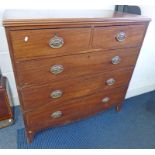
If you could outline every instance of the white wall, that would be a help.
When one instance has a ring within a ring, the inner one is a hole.
[[[101,10],[109,9],[113,10],[114,9],[114,5],[105,5],[105,1],[94,0],[92,1],[89,0],[89,3],[83,0],[79,0],[73,3],[73,1],[67,0],[62,0],[66,2],[61,5],[60,0],[56,1],[48,0],[43,0],[49,3],[44,3],[44,5],[41,5],[41,3],[33,3],[32,5],[32,1],[28,0],[15,0],[13,1],[5,0],[5,2],[1,3],[0,8],[0,66],[2,73],[8,77],[12,92],[14,101],[14,105],[18,105],[19,103],[14,77],[13,73],[7,44],[4,29],[2,26],[2,15],[4,10],[7,9],[41,9],[74,9],[103,9]],[[154,66],[155,54],[155,44],[152,43],[155,39],[155,29],[154,31],[155,23],[155,11],[155,7],[149,6],[141,6],[143,14],[152,17],[152,21],[150,25],[143,45],[133,77],[131,81],[129,89],[126,97],[129,97],[137,95],[146,92],[150,91],[155,89],[155,70]],[[54,6],[52,3],[55,2]],[[41,1],[36,1],[39,2]]]
[[[137,95],[154,90],[155,90],[155,6],[140,6],[141,8],[142,13],[144,16],[148,16],[152,18],[152,21],[151,21],[146,34],[142,48],[136,65],[132,79],[130,83],[128,91],[126,96],[127,98],[133,96]]]

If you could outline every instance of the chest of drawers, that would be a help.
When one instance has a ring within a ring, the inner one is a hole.
[[[3,23],[5,27],[16,81],[28,139],[31,143],[36,132],[46,128],[66,124],[89,116],[108,109],[114,106],[118,110],[119,110],[123,101],[133,72],[139,53],[150,19],[145,17],[110,11],[107,11],[100,13],[91,12],[91,15],[81,16],[73,12],[69,15],[64,12],[61,18],[59,12],[59,17],[53,16],[52,11],[40,11],[38,15],[35,11],[17,11],[6,11]]]

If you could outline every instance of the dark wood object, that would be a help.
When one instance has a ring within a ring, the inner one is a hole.
[[[0,128],[6,127],[10,125],[14,122],[13,119],[13,112],[11,106],[12,102],[11,104],[11,97],[8,85],[8,82],[6,77],[1,76],[0,79]]]
[[[48,127],[66,124],[89,116],[112,107],[115,106],[117,111],[119,111],[125,96],[140,50],[150,19],[148,18],[136,15],[110,11],[100,12],[93,12],[93,11],[82,16],[77,14],[78,12],[67,13],[63,12],[62,16],[58,13],[59,17],[52,15],[53,12],[42,11],[38,12],[32,11],[6,11],[3,23],[5,27],[13,66],[24,119],[28,141],[31,142],[36,132]],[[93,17],[96,13],[97,17]]]

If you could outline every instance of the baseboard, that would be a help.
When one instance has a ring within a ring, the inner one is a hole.
[[[12,98],[13,102],[13,106],[19,106],[20,104],[18,96],[13,96]]]
[[[126,99],[132,97],[143,94],[148,92],[153,91],[155,90],[155,83],[149,85],[145,85],[141,87],[139,87],[132,89],[129,88],[127,92],[125,99],[126,97]]]

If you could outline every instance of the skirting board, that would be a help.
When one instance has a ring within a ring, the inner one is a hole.
[[[143,86],[138,88],[132,89],[128,88],[130,89],[128,90],[125,98],[127,99],[128,98],[143,94],[144,93],[145,93],[155,90],[155,82],[154,84]],[[16,106],[20,105],[20,103],[18,97],[19,96],[14,96],[13,99],[13,105]]]
[[[18,96],[13,96],[12,98],[13,102],[12,100],[13,104],[13,106],[17,106],[20,105],[19,99]]]
[[[138,87],[134,89],[130,89],[130,86],[125,97],[126,99],[132,97],[140,95],[148,92],[153,91],[155,90],[155,83],[147,85],[145,85],[141,86],[143,87]]]

